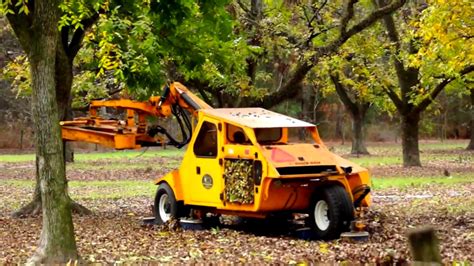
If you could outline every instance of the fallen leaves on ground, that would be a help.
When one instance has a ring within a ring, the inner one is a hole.
[[[458,261],[474,261],[474,222],[472,210],[454,210],[446,207],[456,208],[455,202],[461,202],[472,195],[474,184],[464,184],[455,188],[430,186],[408,190],[388,189],[374,193],[374,205],[365,217],[369,223],[368,230],[371,234],[369,242],[363,243],[347,243],[340,240],[326,242],[301,240],[293,236],[287,228],[277,227],[273,228],[267,223],[254,223],[246,227],[229,225],[202,231],[172,231],[157,227],[142,226],[141,217],[151,216],[150,206],[154,200],[148,197],[137,197],[122,199],[83,200],[79,202],[92,209],[94,215],[74,217],[76,235],[80,254],[87,262],[132,262],[145,261],[183,263],[203,262],[268,263],[327,262],[342,262],[346,261],[366,263],[399,262],[409,261],[410,257],[405,233],[409,229],[422,225],[431,225],[435,227],[441,242],[442,255],[445,262]],[[11,219],[8,214],[13,210],[8,206],[0,205],[0,263],[23,263],[32,253],[36,246],[41,228],[41,218]],[[0,197],[28,197],[29,192],[10,191],[8,187],[0,185]],[[430,197],[420,198],[406,196],[428,194]]]
[[[93,180],[97,181],[104,180],[151,180],[163,175],[179,166],[181,159],[180,157],[162,157],[150,158],[125,159],[102,159],[94,161],[79,162],[76,164],[72,163],[67,165],[67,175],[69,180]],[[29,162],[12,163],[3,163],[0,165],[2,172],[0,179],[15,179],[22,180],[33,179],[34,175],[34,162]]]
[[[203,263],[275,263],[294,264],[302,262],[404,263],[411,260],[406,235],[407,230],[420,226],[431,225],[437,230],[444,262],[474,261],[474,182],[446,186],[435,184],[401,188],[387,188],[373,192],[373,205],[365,216],[370,234],[369,242],[360,243],[348,243],[341,240],[329,241],[307,241],[296,238],[290,229],[279,223],[274,224],[267,221],[259,223],[239,224],[227,223],[221,226],[201,231],[168,230],[155,226],[142,226],[141,218],[151,216],[152,196],[134,195],[123,197],[93,197],[92,194],[111,195],[121,195],[122,189],[115,186],[79,187],[70,189],[79,202],[93,211],[93,216],[74,216],[76,237],[80,254],[86,262],[114,263],[119,262]],[[33,253],[37,245],[42,222],[40,217],[17,219],[10,218],[10,213],[31,200],[32,188],[25,186],[15,186],[1,180],[34,180],[33,162],[17,163],[1,163],[0,190],[0,264],[24,263]],[[178,166],[181,158],[148,158],[99,160],[68,166],[68,178],[73,181],[104,180],[151,180]],[[452,173],[474,174],[471,153],[457,150],[448,152],[458,156],[460,160],[445,161],[438,159],[429,160],[423,168],[404,168],[392,165],[375,167],[371,170],[374,176],[418,176],[422,177],[441,176],[446,167]],[[444,152],[434,149],[426,151],[435,156]]]

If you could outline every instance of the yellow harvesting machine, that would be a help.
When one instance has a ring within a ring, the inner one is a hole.
[[[180,83],[175,82],[165,86],[163,96],[150,98],[147,102],[138,102],[124,99],[118,100],[95,101],[91,103],[89,116],[61,122],[63,139],[71,141],[83,141],[96,143],[117,149],[131,149],[169,144],[180,148],[187,145],[181,166],[154,181],[157,186],[154,208],[157,223],[162,224],[174,217],[203,216],[209,213],[234,215],[242,217],[267,218],[302,213],[307,215],[307,223],[316,237],[322,239],[338,238],[341,233],[348,230],[351,223],[357,216],[359,207],[370,206],[370,178],[368,170],[329,151],[320,138],[315,125],[261,108],[224,108],[214,109],[192,93]],[[177,140],[163,127],[151,124],[147,117],[166,117],[175,116],[181,130],[182,140]],[[109,107],[124,110],[124,119],[105,119],[99,116],[101,107]],[[293,135],[304,129],[311,137],[311,141],[303,143],[293,142]],[[192,115],[194,122],[189,119],[185,110]]]

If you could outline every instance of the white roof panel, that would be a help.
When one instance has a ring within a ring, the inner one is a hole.
[[[314,127],[314,125],[310,123],[300,120],[281,114],[274,112],[261,108],[220,108],[216,109],[202,109],[198,110],[210,115],[222,118],[238,124],[252,128],[263,128],[296,127]]]

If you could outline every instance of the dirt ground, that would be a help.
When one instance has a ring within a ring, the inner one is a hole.
[[[394,186],[373,191],[373,205],[365,217],[370,235],[369,241],[361,243],[349,243],[341,240],[327,241],[310,241],[298,239],[292,232],[292,225],[281,224],[265,221],[242,224],[229,222],[229,216],[220,226],[201,231],[171,231],[153,226],[142,226],[141,218],[151,215],[152,197],[142,195],[107,198],[96,194],[116,193],[113,186],[89,187],[86,182],[93,180],[117,181],[122,180],[150,180],[179,165],[180,157],[162,158],[140,158],[140,167],[130,167],[114,166],[126,164],[137,165],[134,159],[95,160],[68,167],[68,176],[71,180],[85,183],[74,193],[83,193],[78,202],[94,211],[90,216],[73,216],[79,251],[85,262],[119,262],[206,263],[281,263],[290,264],[304,262],[344,262],[400,264],[411,261],[406,234],[410,230],[422,226],[435,227],[439,240],[444,263],[461,262],[474,262],[474,167],[471,162],[473,153],[458,150],[454,158],[467,156],[468,160],[454,160],[442,166],[434,159],[427,162],[425,167],[405,169],[397,165],[383,165],[370,167],[374,175],[380,178],[389,178],[393,176],[428,177],[440,174],[447,166],[451,172],[473,178],[466,182],[458,183]],[[0,264],[24,263],[36,247],[41,227],[41,217],[14,219],[9,214],[30,199],[32,191],[31,185],[23,185],[24,181],[31,180],[34,172],[33,162],[0,163]],[[428,152],[435,158],[452,152],[432,149]]]

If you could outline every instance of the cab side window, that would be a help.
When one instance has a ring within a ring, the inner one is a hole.
[[[215,124],[205,121],[204,121],[200,129],[197,137],[193,147],[195,155],[201,157],[207,157],[216,158],[218,149],[217,140],[217,129]]]
[[[231,124],[226,124],[227,126],[227,131],[226,129],[227,135],[227,141],[231,144],[239,144],[246,145],[250,144],[250,141],[246,135],[241,127],[235,126]]]

